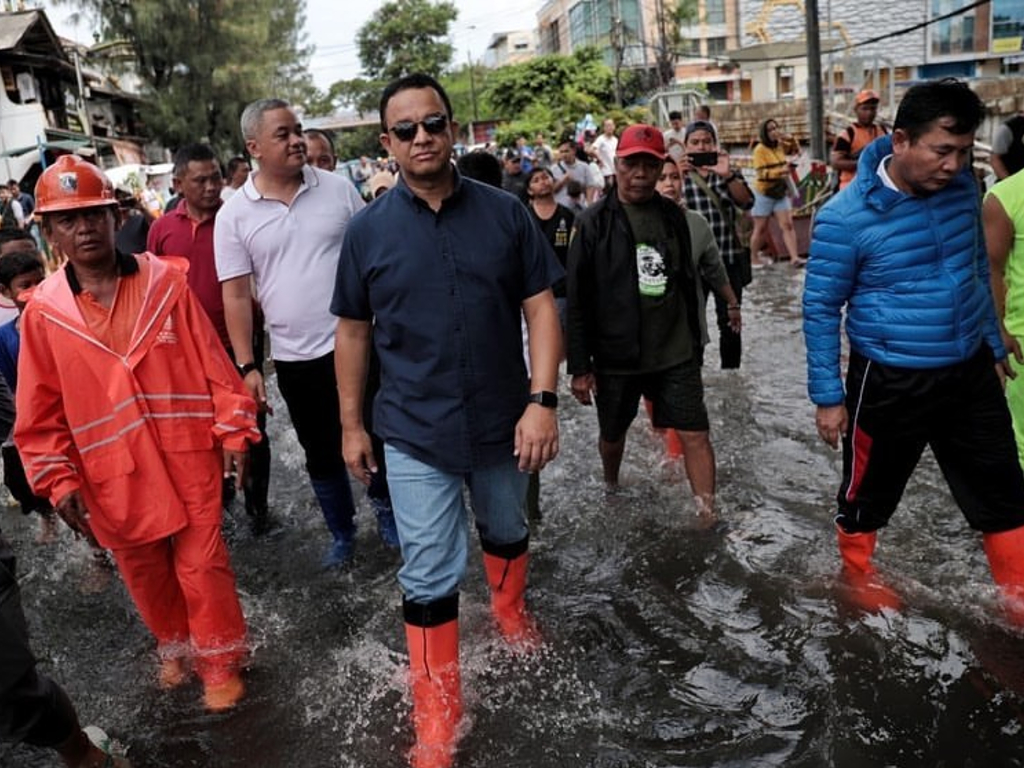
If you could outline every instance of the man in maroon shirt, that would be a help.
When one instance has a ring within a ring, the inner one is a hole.
[[[226,325],[221,286],[217,276],[214,258],[214,221],[221,204],[222,177],[219,164],[212,149],[203,143],[183,146],[175,155],[173,173],[183,202],[152,223],[148,234],[147,249],[155,255],[184,257],[189,260],[188,283],[209,316],[225,348],[234,360]],[[258,424],[263,440],[250,449],[250,466],[245,485],[245,506],[257,535],[264,533],[270,525],[268,513],[268,495],[270,464],[269,440],[266,431],[266,413],[259,413]],[[263,334],[261,323],[254,325],[254,350],[259,365],[263,357]],[[225,478],[225,501],[229,502],[233,494],[233,480]]]

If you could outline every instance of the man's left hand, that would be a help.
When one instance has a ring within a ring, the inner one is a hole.
[[[225,447],[223,451],[224,469],[225,477],[234,471],[235,477],[235,484],[236,490],[242,490],[247,475],[248,467],[248,450],[238,451],[232,450]]]
[[[710,170],[717,175],[723,177],[728,177],[732,172],[730,155],[727,152],[719,150],[718,155],[718,161]]]
[[[519,460],[518,467],[521,472],[538,472],[558,455],[558,432],[557,413],[554,409],[531,403],[526,409],[515,428],[514,454]]]
[[[1008,357],[995,362],[995,369],[1001,385],[1005,388],[1007,379],[1015,379],[1017,375]]]

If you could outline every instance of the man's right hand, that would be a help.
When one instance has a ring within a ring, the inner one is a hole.
[[[373,451],[371,439],[365,429],[343,429],[342,448],[342,456],[352,476],[365,485],[369,485],[373,476],[378,470]]]
[[[92,532],[89,522],[89,513],[79,491],[75,489],[57,502],[55,510],[64,522],[77,534],[85,537],[94,548],[99,546]]]
[[[584,405],[590,405],[593,401],[592,393],[596,393],[596,379],[593,373],[578,375],[574,375],[571,380],[571,391],[575,399],[580,403]]]
[[[845,405],[840,404],[835,406],[818,406],[816,414],[816,425],[819,436],[832,448],[838,448],[841,438],[845,436],[848,426],[848,415]]]
[[[243,382],[256,403],[259,412],[266,412],[273,416],[273,409],[269,404],[267,400],[264,378],[261,371],[257,370],[252,370],[247,373],[243,379]]]

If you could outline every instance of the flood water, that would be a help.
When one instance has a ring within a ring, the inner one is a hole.
[[[744,362],[741,371],[721,372],[714,345],[707,356],[705,380],[718,466],[720,526],[701,531],[680,468],[662,465],[660,441],[639,418],[630,433],[620,494],[605,496],[600,476],[594,411],[561,398],[562,455],[542,476],[543,522],[534,527],[530,600],[547,640],[541,653],[524,659],[507,653],[490,625],[479,552],[474,553],[462,600],[462,648],[467,727],[456,764],[462,768],[822,767],[1024,766],[1024,642],[1001,619],[979,538],[959,515],[930,456],[926,456],[879,548],[878,565],[907,603],[902,612],[863,616],[845,605],[836,583],[837,561],[830,506],[840,474],[840,457],[817,439],[806,393],[799,303],[803,276],[784,264],[758,270],[744,302]],[[230,715],[204,714],[198,682],[167,694],[155,688],[152,645],[118,580],[99,593],[88,591],[89,557],[68,535],[49,547],[32,543],[36,523],[4,509],[2,526],[20,555],[23,595],[41,668],[65,684],[86,722],[98,723],[129,745],[136,767],[399,768],[411,742],[396,557],[380,548],[366,501],[360,501],[360,556],[354,568],[327,574],[317,567],[327,541],[280,398],[275,401],[273,506],[286,529],[274,539],[253,540],[238,500],[225,523],[254,647],[246,700]],[[0,766],[59,766],[54,756],[35,750],[0,746]]]

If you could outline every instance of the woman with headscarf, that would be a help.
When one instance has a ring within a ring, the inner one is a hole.
[[[792,218],[792,207],[789,199],[790,187],[788,179],[790,172],[790,156],[799,152],[799,148],[791,137],[783,136],[778,124],[774,119],[766,119],[759,129],[759,141],[753,151],[753,166],[757,176],[754,185],[754,205],[752,211],[754,229],[751,238],[751,252],[758,255],[766,243],[769,217],[773,215],[781,231],[785,249],[793,266],[801,266],[806,262],[798,254],[797,239]]]

